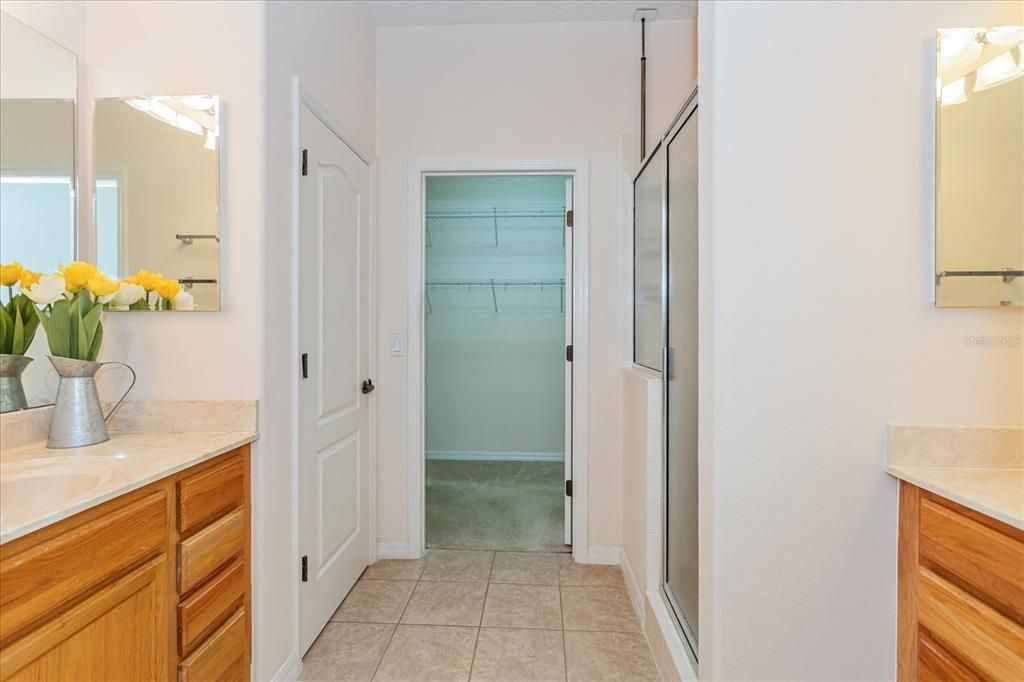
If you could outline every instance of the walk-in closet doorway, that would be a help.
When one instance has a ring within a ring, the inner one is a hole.
[[[410,353],[410,556],[435,548],[562,552],[579,549],[580,534],[585,539],[584,475],[585,401],[578,400],[585,380],[586,341],[579,332],[586,310],[583,225],[586,215],[579,210],[585,164],[456,165],[447,163],[414,167],[410,179],[410,244],[411,252]]]

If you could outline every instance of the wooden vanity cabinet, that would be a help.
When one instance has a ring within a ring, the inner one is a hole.
[[[0,546],[0,680],[195,680],[249,680],[251,655],[251,608],[249,446],[242,447]]]
[[[964,507],[942,497],[900,481],[899,517],[897,678],[900,682],[952,680],[1024,680],[1024,531]]]

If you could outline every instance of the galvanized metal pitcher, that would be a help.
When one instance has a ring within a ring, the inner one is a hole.
[[[105,423],[122,403],[134,386],[136,379],[135,371],[126,364],[118,362],[93,362],[52,356],[48,356],[60,378],[47,445],[48,448],[72,448],[104,442],[110,438]],[[104,365],[119,365],[128,369],[132,375],[131,384],[107,415],[103,415],[95,383],[95,374]]]
[[[0,354],[0,413],[27,408],[27,401],[21,375],[32,361],[29,357],[7,354]]]

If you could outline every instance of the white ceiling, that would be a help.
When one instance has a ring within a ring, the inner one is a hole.
[[[376,26],[399,26],[467,24],[543,23],[589,21],[632,21],[635,10],[639,8],[657,8],[656,20],[688,19],[696,16],[697,0],[634,0],[630,1],[612,0],[364,0],[363,5]]]

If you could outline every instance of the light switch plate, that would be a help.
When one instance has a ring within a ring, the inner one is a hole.
[[[404,356],[406,351],[406,338],[404,334],[393,334],[391,337],[391,355],[395,357]]]

